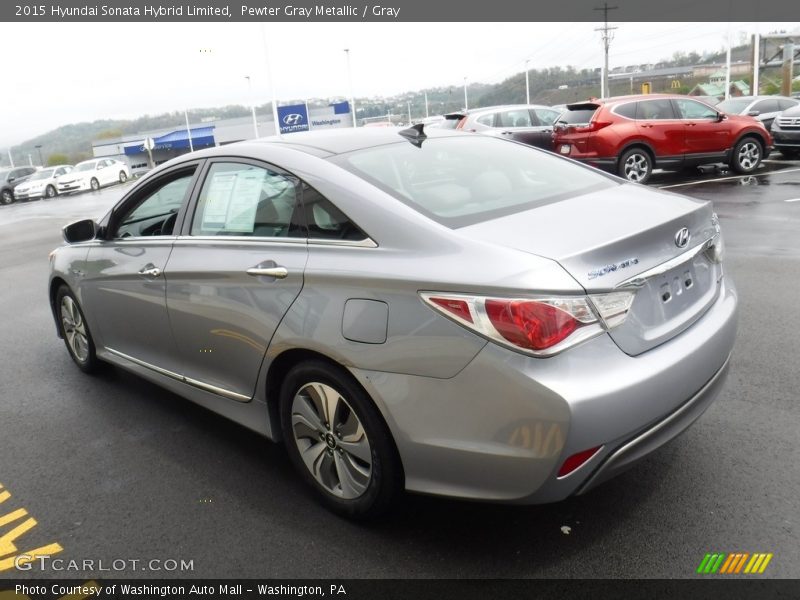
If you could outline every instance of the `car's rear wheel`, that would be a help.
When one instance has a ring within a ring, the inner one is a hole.
[[[763,154],[762,144],[753,137],[745,137],[738,142],[734,148],[729,166],[734,171],[741,174],[749,174],[756,170],[761,162]]]
[[[100,186],[99,182],[96,178],[92,178],[90,182],[91,190],[95,191],[99,190]]]
[[[618,162],[618,174],[629,181],[643,184],[648,181],[652,173],[653,167],[653,163],[652,159],[647,151],[641,148],[633,148],[623,153]]]
[[[56,296],[56,307],[60,332],[71,357],[78,367],[86,373],[96,372],[100,367],[100,362],[96,356],[95,345],[87,323],[77,300],[68,286],[62,285],[58,290]]]
[[[297,365],[289,371],[282,385],[280,397],[281,426],[288,452],[294,466],[315,490],[319,499],[331,510],[351,518],[370,518],[383,513],[401,493],[403,485],[402,467],[388,429],[371,400],[354,379],[345,371],[322,361],[312,360]]]
[[[124,183],[126,182],[128,178],[127,174],[123,171],[120,171],[119,176],[119,181],[120,183]]]
[[[7,205],[13,203],[14,199],[13,193],[9,190],[3,190],[0,196],[0,200],[3,204]]]
[[[48,198],[52,198],[56,196],[56,190],[54,186],[50,185],[46,186],[45,195]]]

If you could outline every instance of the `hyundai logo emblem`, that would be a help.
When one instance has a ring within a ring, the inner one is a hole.
[[[288,126],[292,126],[300,124],[303,118],[301,114],[294,113],[296,114],[289,114],[283,117],[283,123]]]
[[[682,248],[686,247],[690,239],[690,233],[688,228],[684,227],[678,231],[675,235],[674,240],[677,247]]]

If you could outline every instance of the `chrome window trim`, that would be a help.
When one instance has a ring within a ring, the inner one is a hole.
[[[252,397],[241,394],[210,384],[191,378],[179,374],[133,357],[109,347],[104,348],[110,353],[116,356],[170,378],[221,396],[241,402],[247,402],[253,399]]]
[[[377,248],[378,244],[368,237],[362,240],[355,241],[334,239],[316,238],[259,237],[251,236],[195,236],[188,235],[184,236],[179,236],[174,240],[184,246],[186,242],[198,241],[196,242],[211,242],[215,243],[224,242],[241,244],[242,243],[257,243],[280,244],[344,247],[369,248]]]
[[[695,258],[697,255],[711,247],[718,238],[719,234],[714,235],[689,250],[650,269],[642,272],[627,279],[615,286],[615,289],[632,288],[639,288],[644,286],[649,279],[663,274]]]
[[[308,238],[308,245],[321,246],[344,247],[371,248],[377,248],[378,244],[368,237],[357,241],[349,240],[332,239],[320,238]]]

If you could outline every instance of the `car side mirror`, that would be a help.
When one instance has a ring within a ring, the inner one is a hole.
[[[95,239],[98,233],[99,227],[92,219],[85,219],[69,224],[63,228],[62,233],[64,240],[69,244],[71,244],[88,241]]]
[[[725,114],[723,113],[718,113],[717,116],[716,120],[717,122],[721,122],[725,120],[727,118]]]
[[[752,110],[747,113],[747,116],[756,117],[760,115],[760,111],[754,110]]]
[[[8,178],[8,182],[10,183],[14,182],[17,178],[13,176],[11,176]]]

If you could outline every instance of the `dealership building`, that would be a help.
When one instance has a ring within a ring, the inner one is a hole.
[[[148,153],[146,147],[150,143],[154,165],[158,165],[192,150],[224,145],[256,137],[252,116],[238,118],[214,120],[205,120],[199,123],[177,123],[176,127],[142,132],[109,139],[93,140],[92,145],[94,158],[114,158],[126,162],[134,172],[148,169]],[[309,108],[304,103],[278,107],[278,118],[281,123],[281,134],[290,134],[301,131],[352,127],[352,118],[347,101],[323,107]],[[276,130],[273,115],[257,116],[258,137],[275,136]]]

